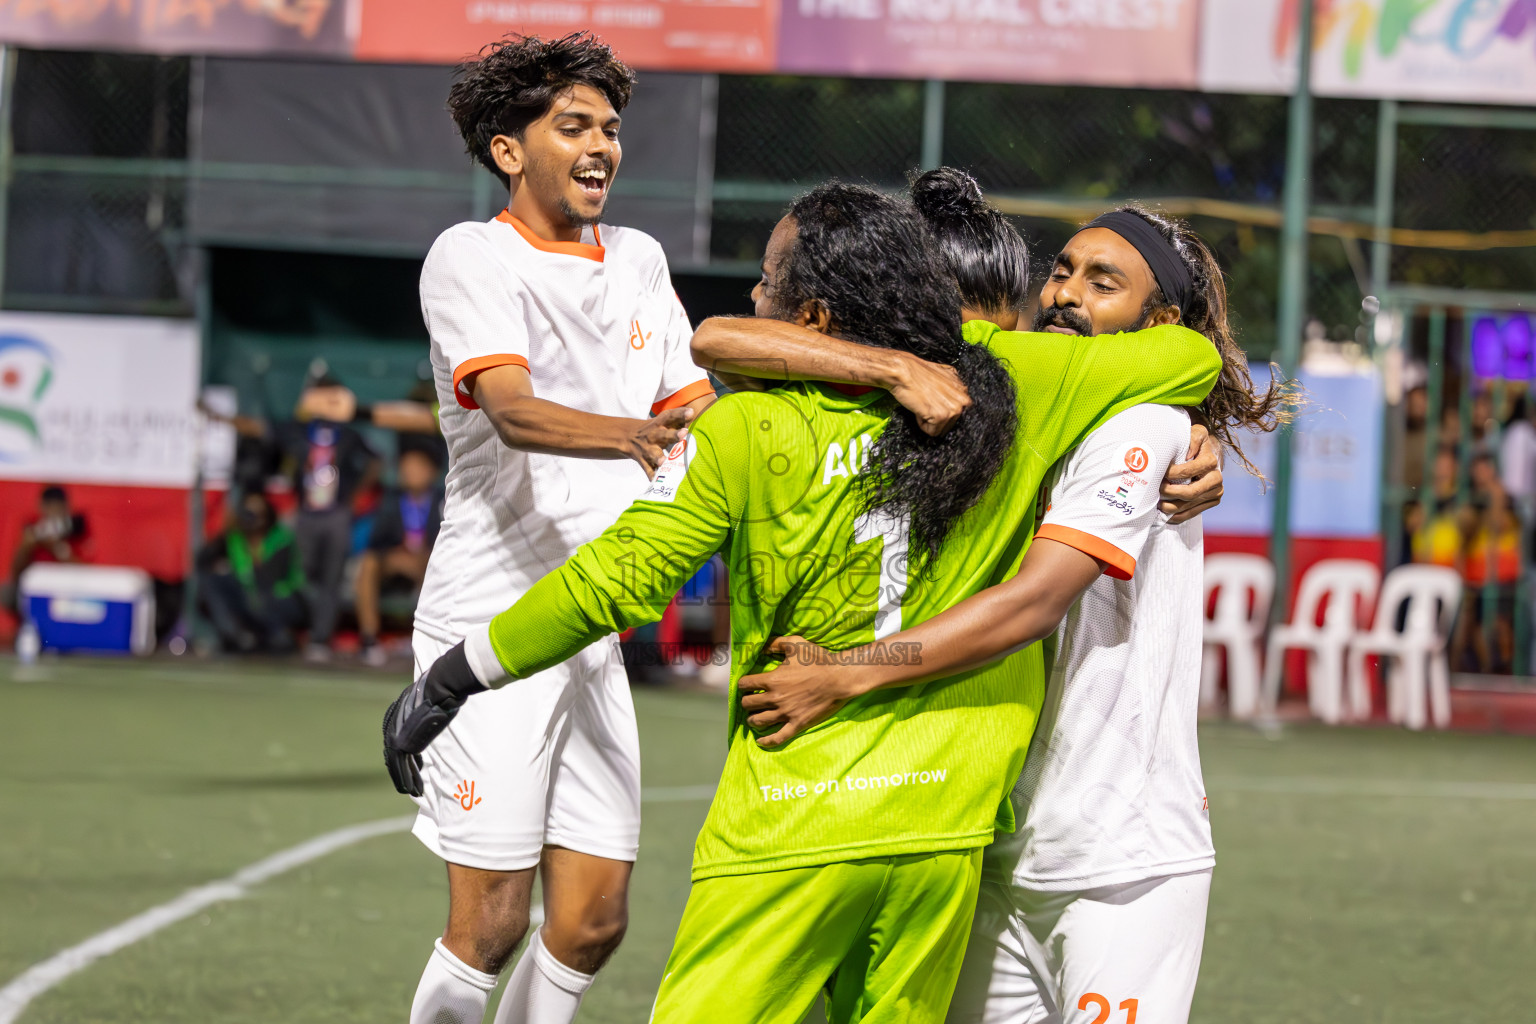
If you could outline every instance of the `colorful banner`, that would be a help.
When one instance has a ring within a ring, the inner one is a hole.
[[[0,41],[41,48],[120,50],[163,53],[302,54],[346,56],[350,49],[347,34],[347,0],[0,0]]]
[[[1318,95],[1458,102],[1536,104],[1536,0],[1316,0],[1313,86]],[[1204,0],[1199,85],[1207,91],[1289,93],[1295,84],[1299,0]]]
[[[0,479],[172,487],[191,486],[202,426],[196,409],[201,340],[197,323],[189,320],[0,312]]]
[[[336,56],[388,62],[456,63],[510,32],[555,36],[591,30],[615,46],[626,61],[643,70],[764,72],[1202,89],[1221,92],[1289,92],[1294,83],[1299,0],[0,0],[0,41],[26,46],[166,52]],[[1315,90],[1323,95],[1457,102],[1536,104],[1536,0],[1316,0]]]
[[[639,68],[665,70],[722,71],[744,73],[774,69],[774,28],[779,0],[724,0],[720,2],[657,2],[645,0],[361,0],[360,27],[354,56],[364,60],[456,63],[512,31],[555,38],[579,30],[591,30],[615,47],[626,61]]]
[[[820,74],[1189,88],[1195,83],[1198,0],[782,0],[778,66],[781,71]]]

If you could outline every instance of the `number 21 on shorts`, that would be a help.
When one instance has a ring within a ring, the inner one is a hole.
[[[1079,1010],[1087,1010],[1095,1006],[1099,1012],[1089,1024],[1106,1024],[1111,1015],[1111,1001],[1101,994],[1091,992],[1083,995],[1078,1001],[1077,1006]],[[1119,1004],[1118,1009],[1126,1011],[1126,1017],[1125,1024],[1136,1024],[1138,1005],[1138,999],[1126,999]]]

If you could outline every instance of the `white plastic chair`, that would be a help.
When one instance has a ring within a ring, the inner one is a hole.
[[[1266,658],[1263,694],[1265,708],[1272,713],[1278,703],[1286,650],[1301,649],[1308,651],[1308,678],[1309,704],[1314,715],[1333,725],[1343,719],[1344,666],[1347,647],[1359,631],[1357,605],[1373,601],[1381,581],[1379,570],[1369,562],[1353,559],[1330,559],[1317,562],[1301,578],[1291,623],[1277,626],[1271,631]],[[1318,609],[1326,597],[1327,605],[1322,626],[1316,625]]]
[[[1258,711],[1260,675],[1260,643],[1267,622],[1275,581],[1274,566],[1263,556],[1235,553],[1221,553],[1207,556],[1204,561],[1204,607],[1210,607],[1211,593],[1216,592],[1214,608],[1204,623],[1204,653],[1202,662],[1201,705],[1215,705],[1220,669],[1220,649],[1225,650],[1231,717],[1243,719],[1251,718]]]
[[[1448,662],[1446,646],[1462,595],[1462,582],[1456,570],[1434,565],[1403,565],[1391,571],[1385,579],[1371,632],[1358,635],[1349,648],[1349,688],[1358,717],[1370,714],[1370,691],[1364,662],[1369,653],[1381,656],[1387,685],[1388,719],[1416,730],[1426,725],[1426,698],[1435,727],[1446,728],[1451,718]],[[1402,603],[1407,603],[1401,632],[1396,627]]]

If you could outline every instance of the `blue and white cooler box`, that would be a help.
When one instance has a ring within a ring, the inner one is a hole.
[[[146,572],[137,568],[44,563],[31,566],[23,572],[18,584],[23,612],[34,623],[44,648],[59,651],[83,651],[150,654],[154,646],[154,601],[152,580]]]

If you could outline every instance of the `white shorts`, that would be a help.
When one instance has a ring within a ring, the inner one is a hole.
[[[1202,952],[1212,869],[1072,893],[1034,891],[984,880],[962,972],[947,1020],[953,1024],[1183,1024],[1188,1019]]]
[[[638,731],[628,682],[616,641],[606,637],[563,664],[469,699],[449,727],[421,757],[425,796],[415,799],[420,811],[412,831],[430,850],[451,863],[488,870],[521,870],[537,865],[543,846],[552,845],[599,857],[634,862],[639,844],[640,780]],[[453,644],[416,631],[412,639],[417,677]]]

